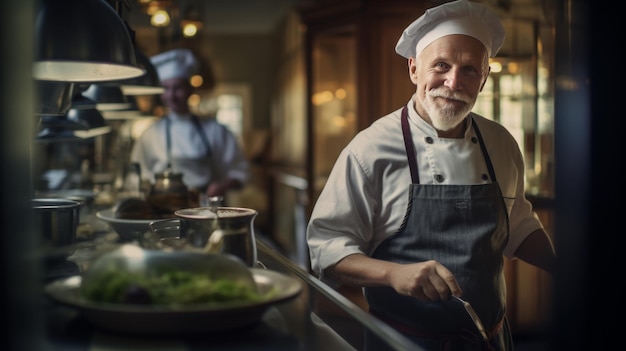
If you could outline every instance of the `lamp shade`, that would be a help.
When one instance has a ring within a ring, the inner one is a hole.
[[[107,125],[105,119],[96,108],[71,108],[66,115],[47,115],[41,116],[40,130],[37,136],[38,141],[52,142],[71,141],[83,140],[111,132],[111,127]]]
[[[81,94],[96,103],[96,108],[101,111],[112,110],[124,110],[132,107],[132,105],[122,91],[118,84],[98,83],[100,84],[92,84]]]
[[[145,74],[145,69],[137,64],[131,39],[126,26],[116,11],[104,0],[40,0],[35,25],[35,41],[33,69],[33,78],[39,80],[78,82],[98,82],[132,78]]]
[[[105,120],[125,120],[136,119],[146,117],[139,109],[134,95],[127,96],[130,106],[129,108],[120,110],[106,110],[100,111]]]
[[[137,64],[141,66],[146,70],[146,74],[135,78],[124,80],[118,82],[123,94],[128,96],[143,95],[153,95],[160,94],[164,91],[164,87],[161,84],[155,67],[145,55],[138,50],[135,50]]]
[[[36,88],[36,108],[34,112],[35,115],[63,115],[69,110],[72,104],[72,98],[75,88],[73,83],[49,81],[35,81],[34,84]]]

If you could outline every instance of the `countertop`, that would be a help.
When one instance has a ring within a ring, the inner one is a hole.
[[[46,342],[51,350],[94,351],[117,350],[161,350],[165,351],[224,350],[324,350],[366,350],[364,335],[368,334],[386,345],[388,350],[421,350],[417,346],[388,326],[374,317],[282,255],[268,243],[257,238],[258,261],[261,267],[294,277],[302,283],[303,288],[300,294],[293,299],[275,304],[269,307],[258,322],[231,330],[187,335],[164,336],[158,335],[139,336],[109,331],[90,324],[77,309],[65,306],[44,297],[42,307],[45,312],[46,326]],[[79,266],[69,260],[48,267],[47,283],[73,275],[80,274]],[[377,346],[376,351],[383,351],[386,347]]]

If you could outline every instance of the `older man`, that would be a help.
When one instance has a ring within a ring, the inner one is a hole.
[[[334,285],[344,284],[363,287],[370,312],[411,338],[426,350],[511,350],[511,340],[505,317],[506,292],[503,271],[503,256],[516,257],[551,272],[556,259],[552,243],[525,197],[523,160],[517,143],[502,125],[470,112],[489,75],[489,58],[496,55],[504,40],[504,30],[496,14],[481,4],[461,0],[447,3],[428,10],[405,29],[396,46],[396,52],[407,59],[409,79],[416,85],[416,92],[405,106],[379,119],[357,135],[341,153],[314,208],[307,230],[312,269],[324,280]],[[482,334],[456,296],[470,303],[485,327]]]

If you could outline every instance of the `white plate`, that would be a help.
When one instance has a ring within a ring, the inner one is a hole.
[[[261,301],[213,306],[188,306],[180,307],[158,306],[147,306],[99,303],[86,300],[81,297],[79,291],[81,280],[81,276],[74,276],[57,280],[45,286],[45,292],[49,298],[61,304],[78,309],[87,321],[98,327],[116,332],[150,335],[170,335],[229,330],[246,326],[259,322],[268,308],[275,304],[293,299],[302,291],[302,284],[298,279],[272,270],[251,268],[253,276],[261,294],[273,289],[276,293]]]
[[[96,211],[96,217],[105,222],[119,235],[122,241],[128,241],[137,239],[147,231],[149,230],[149,224],[154,221],[160,220],[163,218],[147,219],[126,219],[116,218],[114,214],[113,208]]]

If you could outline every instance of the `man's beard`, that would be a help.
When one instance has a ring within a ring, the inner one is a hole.
[[[429,91],[426,95],[423,106],[429,116],[434,128],[438,130],[445,131],[451,130],[464,120],[464,119],[471,111],[475,102],[471,97],[466,94],[451,91],[444,88],[438,88]],[[435,101],[436,98],[445,98],[464,102],[464,106],[460,107],[453,103],[441,100]]]

